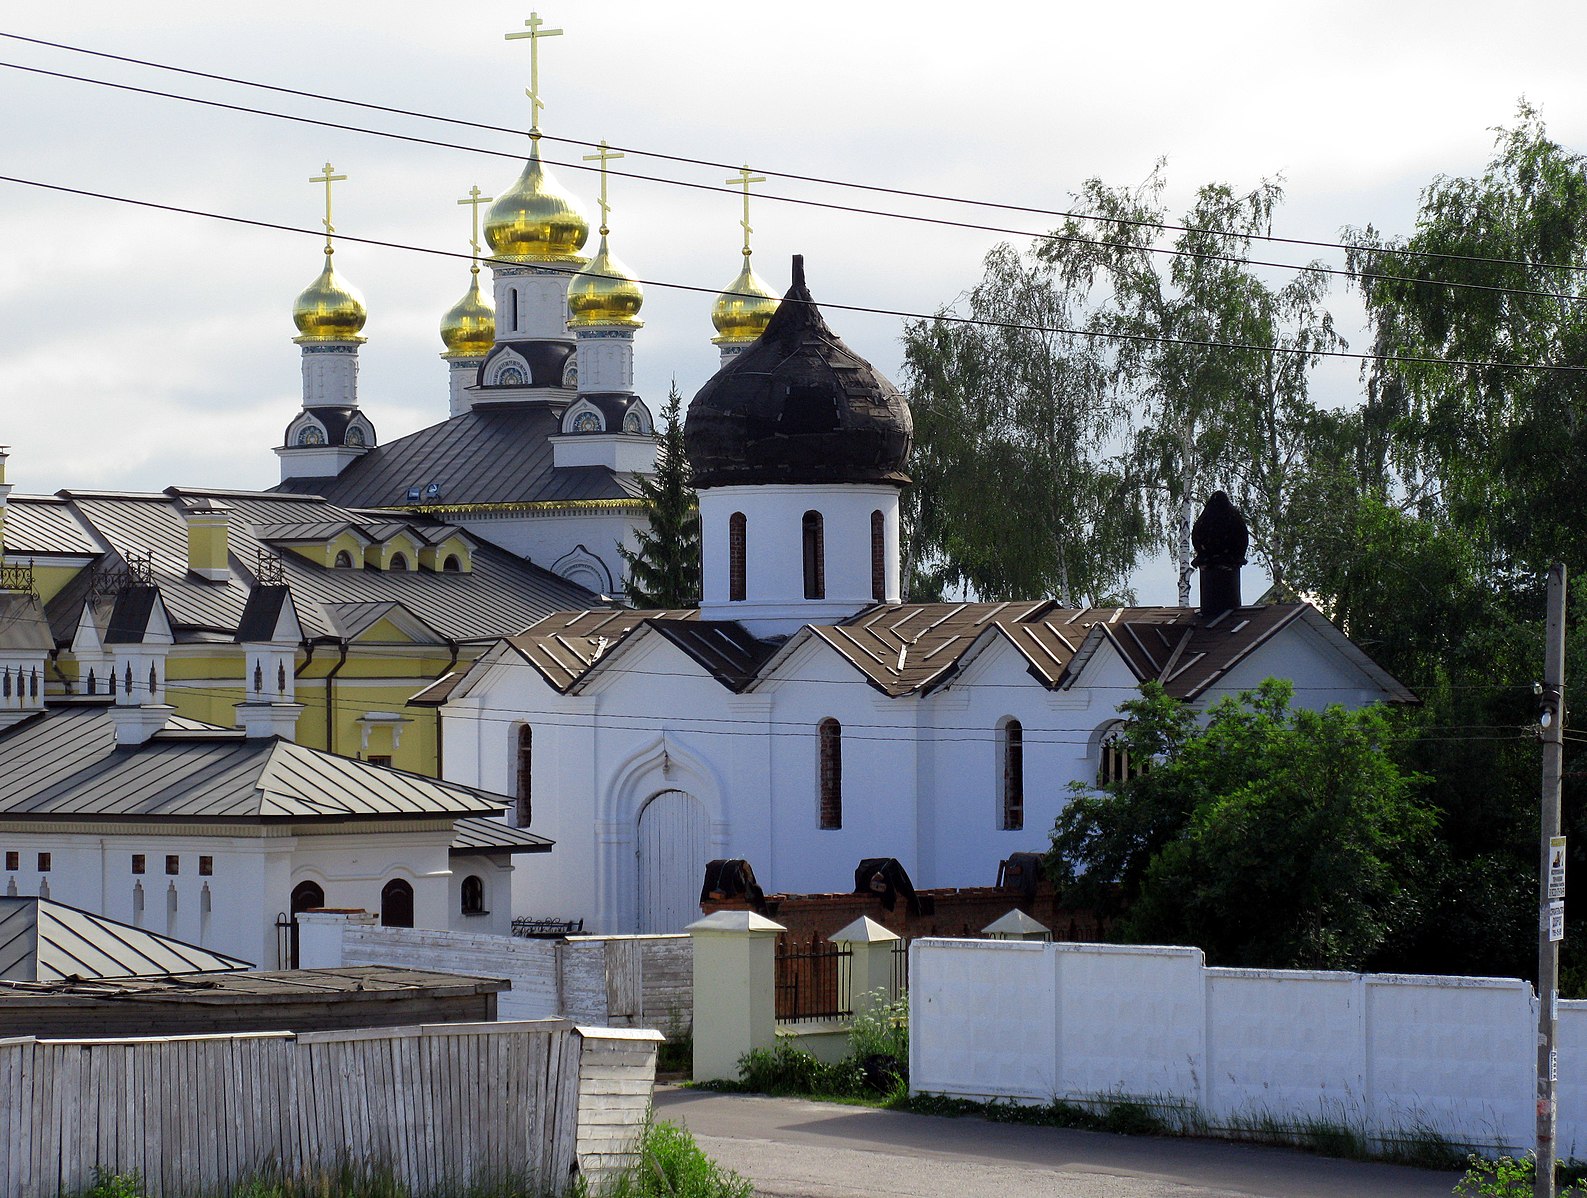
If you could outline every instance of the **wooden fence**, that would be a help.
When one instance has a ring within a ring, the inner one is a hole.
[[[455,1183],[513,1177],[549,1194],[558,1191],[579,1163],[581,1142],[595,1151],[589,1172],[596,1176],[623,1165],[643,1125],[654,1073],[654,1034],[575,1028],[564,1020],[528,1023],[456,1024],[343,1032],[275,1033],[113,1040],[0,1040],[0,1191],[10,1198],[55,1198],[90,1185],[95,1167],[140,1174],[151,1192],[170,1198],[219,1190],[261,1170],[310,1171],[348,1162],[379,1163],[418,1192]]]

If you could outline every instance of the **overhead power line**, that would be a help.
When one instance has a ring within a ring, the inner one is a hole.
[[[1344,359],[1360,362],[1544,371],[1577,375],[1587,371],[1587,366],[1541,363],[1521,363],[1384,354],[1168,337],[1146,334],[982,319],[943,312],[931,313],[822,301],[813,305],[822,309],[915,320],[932,321],[1095,339],[1307,357]],[[0,174],[0,182],[143,208],[312,237],[317,240],[325,236],[324,228],[309,228],[186,207]],[[472,262],[474,255],[374,238],[359,237],[339,232],[334,235],[343,242]],[[718,288],[650,278],[635,279],[643,286],[710,295],[730,294]],[[580,273],[570,267],[564,273]],[[543,269],[562,269],[541,264]]]
[[[757,172],[787,180],[926,201],[1176,233],[1189,233],[1311,248],[1348,251],[1359,248],[1342,242],[1216,229],[948,195],[757,167]],[[478,130],[523,136],[524,130],[250,80],[1,31],[0,37],[53,49],[290,96]],[[417,143],[510,157],[519,155],[315,119],[9,63],[0,63],[13,69],[198,104]],[[1116,245],[1093,238],[1066,237],[763,193],[768,200],[1009,235],[1075,243]],[[1563,271],[1587,271],[1587,266],[1419,250],[1384,245],[1374,252],[1418,259]],[[738,170],[739,165],[623,145],[609,147],[625,154],[720,170]],[[1160,247],[1130,247],[1154,252],[1299,271],[1317,269],[1314,265],[1269,262]],[[1566,294],[1524,291],[1455,281],[1419,279],[1440,285],[1502,291],[1565,300],[1578,298]],[[630,172],[613,171],[625,177],[713,191],[732,189]],[[581,147],[596,147],[598,142],[543,134],[541,139]],[[595,170],[579,162],[552,162],[570,169]],[[1354,277],[1347,269],[1323,268],[1324,273]],[[1360,277],[1371,279],[1387,277],[1368,273]]]

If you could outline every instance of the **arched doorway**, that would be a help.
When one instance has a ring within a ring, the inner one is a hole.
[[[325,898],[323,890],[318,884],[311,881],[304,881],[295,886],[291,893],[289,907],[291,920],[290,939],[290,968],[299,968],[299,928],[297,916],[304,911],[325,907]]]
[[[679,790],[667,790],[654,795],[641,810],[638,823],[638,931],[642,933],[670,933],[679,931],[700,917],[699,894],[708,853],[708,818],[704,805],[690,794]]]
[[[414,894],[412,886],[405,880],[398,878],[387,882],[381,891],[381,925],[388,927],[412,928],[414,924]]]

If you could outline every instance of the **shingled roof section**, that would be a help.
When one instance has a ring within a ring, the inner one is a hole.
[[[971,660],[996,640],[1007,640],[1024,658],[1031,676],[1050,690],[1071,686],[1100,649],[1110,645],[1139,681],[1159,681],[1172,696],[1194,701],[1269,640],[1293,624],[1303,624],[1347,658],[1394,702],[1415,703],[1416,696],[1364,654],[1307,602],[1238,607],[1208,620],[1198,609],[1174,607],[1061,608],[1049,600],[1004,603],[908,604],[874,606],[839,624],[807,626],[784,642],[758,640],[737,622],[699,620],[695,611],[574,611],[554,613],[505,643],[564,694],[575,690],[638,643],[640,633],[653,630],[690,655],[718,681],[737,693],[752,688],[813,638],[829,646],[854,666],[873,687],[891,697],[928,693],[951,682]],[[455,693],[461,693],[499,657],[487,654],[469,673],[423,692],[414,702],[439,706]]]
[[[506,506],[599,499],[633,500],[639,493],[635,476],[599,466],[554,468],[551,438],[561,432],[557,414],[541,404],[480,407],[377,447],[350,463],[336,478],[292,478],[280,484],[278,491],[319,496],[348,507],[400,508],[409,505],[409,489],[437,485],[440,493],[433,503]]]
[[[508,799],[489,792],[336,755],[274,738],[246,738],[240,733],[173,725],[130,751],[117,749],[113,722],[106,706],[75,705],[51,709],[0,734],[0,774],[7,782],[0,799],[0,822],[46,818],[241,820],[254,822],[493,815],[509,804]]]
[[[371,519],[318,498],[253,492],[200,492],[174,489],[164,494],[63,492],[77,517],[110,547],[96,563],[105,570],[125,568],[127,556],[152,555],[152,582],[159,588],[177,643],[234,638],[242,620],[261,551],[273,552],[269,537],[285,527],[326,532],[347,527],[365,531],[377,524],[393,524],[390,512]],[[280,552],[284,584],[289,587],[304,635],[311,639],[341,639],[352,611],[401,608],[441,639],[457,641],[492,639],[509,630],[526,628],[552,611],[597,605],[595,594],[496,547],[479,542],[472,551],[470,571],[448,572],[332,568],[290,551]],[[230,580],[212,583],[188,572],[184,500],[219,495],[232,510],[229,518]],[[91,588],[90,570],[83,570],[45,605],[56,643],[70,643]],[[417,514],[409,521],[420,540],[452,527]]]
[[[12,982],[46,982],[82,978],[112,978],[180,975],[249,969],[252,963],[50,900],[31,897],[0,897],[0,980]]]

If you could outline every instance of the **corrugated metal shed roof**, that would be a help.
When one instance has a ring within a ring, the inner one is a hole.
[[[451,856],[507,852],[513,853],[550,852],[555,843],[547,838],[508,825],[499,819],[468,817],[457,820],[453,827],[453,837],[450,848]]]
[[[174,491],[170,494],[143,495],[64,492],[80,516],[113,548],[102,564],[112,567],[125,565],[125,555],[153,552],[153,573],[179,642],[203,639],[211,633],[231,640],[239,626],[261,548],[269,548],[257,531],[286,523],[365,526],[377,523],[317,498],[260,493]],[[532,624],[550,611],[597,603],[593,593],[488,544],[477,544],[469,572],[393,571],[330,568],[290,552],[281,554],[285,585],[289,585],[306,637],[340,637],[331,609],[338,604],[397,604],[447,640],[485,639]],[[229,524],[231,580],[217,584],[187,572],[187,534],[180,497],[196,498],[220,493],[232,511]],[[45,606],[57,642],[70,642],[90,587],[89,572],[84,570]],[[443,526],[416,515],[414,520],[428,532]]]
[[[72,978],[106,978],[143,977],[248,969],[253,964],[57,902],[40,898],[0,897],[0,979],[8,981],[49,982]]]
[[[106,819],[297,820],[495,814],[510,801],[481,790],[339,756],[272,738],[244,739],[240,734],[222,735],[213,730],[170,727],[138,747],[118,750],[110,714],[105,706],[74,705],[53,709],[0,734],[0,777],[7,781],[0,799],[0,821],[65,816]]]
[[[407,506],[410,487],[439,485],[439,504],[516,504],[593,499],[631,499],[639,493],[634,476],[599,466],[554,469],[551,437],[561,432],[557,413],[540,404],[481,407],[372,449],[333,478],[294,478],[281,483],[280,491],[322,497],[352,507],[398,508]]]

